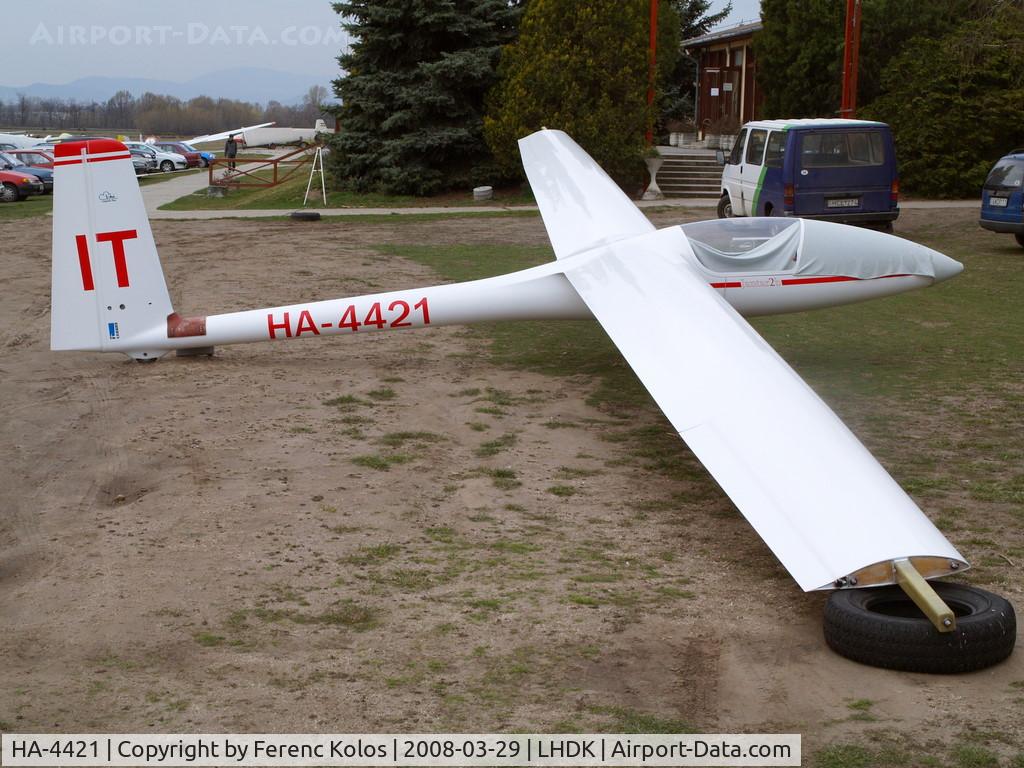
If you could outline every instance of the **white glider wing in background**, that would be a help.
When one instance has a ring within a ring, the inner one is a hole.
[[[941,558],[955,570],[964,559],[833,412],[691,265],[689,240],[679,227],[656,231],[637,222],[639,212],[610,178],[563,133],[545,130],[520,141],[526,171],[556,251],[564,267],[565,274],[684,440],[804,590],[820,589],[870,566],[908,557]],[[573,244],[592,242],[589,252]]]
[[[266,123],[252,126],[242,127],[219,133],[195,137],[191,139],[186,143],[190,144],[207,143],[218,141],[225,141],[230,135],[239,135],[249,130],[253,130],[267,127],[275,125],[274,121]]]

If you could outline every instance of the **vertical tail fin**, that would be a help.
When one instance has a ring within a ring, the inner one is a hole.
[[[51,350],[121,351],[139,359],[157,358],[163,352],[138,348],[132,340],[165,325],[172,307],[129,150],[120,142],[104,139],[65,143],[56,147],[52,251]]]

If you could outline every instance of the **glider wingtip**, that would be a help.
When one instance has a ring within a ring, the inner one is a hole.
[[[558,137],[569,137],[564,131],[557,129],[550,129],[546,127],[542,128],[519,139],[518,142],[520,146],[524,146],[528,144],[535,143],[546,139],[549,140]]]

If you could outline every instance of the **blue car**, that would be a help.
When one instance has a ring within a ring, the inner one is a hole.
[[[1024,247],[1024,148],[1017,149],[1000,159],[990,172],[983,186],[981,213],[979,223],[982,228],[995,232],[1013,234],[1018,244]]]
[[[181,142],[185,148],[191,151],[196,152],[201,156],[201,162],[203,167],[209,167],[210,165],[216,158],[215,154],[207,151],[198,149],[186,142]]]
[[[4,152],[0,152],[0,170],[10,171],[21,174],[30,174],[38,179],[43,185],[43,194],[51,194],[53,190],[53,170],[35,166],[27,166],[16,157]]]

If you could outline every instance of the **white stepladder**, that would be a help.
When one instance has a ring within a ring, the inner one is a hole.
[[[308,181],[303,203],[303,207],[306,206],[312,187],[314,176],[319,172],[323,206],[326,207],[327,203],[325,179],[323,153],[323,146],[318,143],[314,156],[310,176]]]

